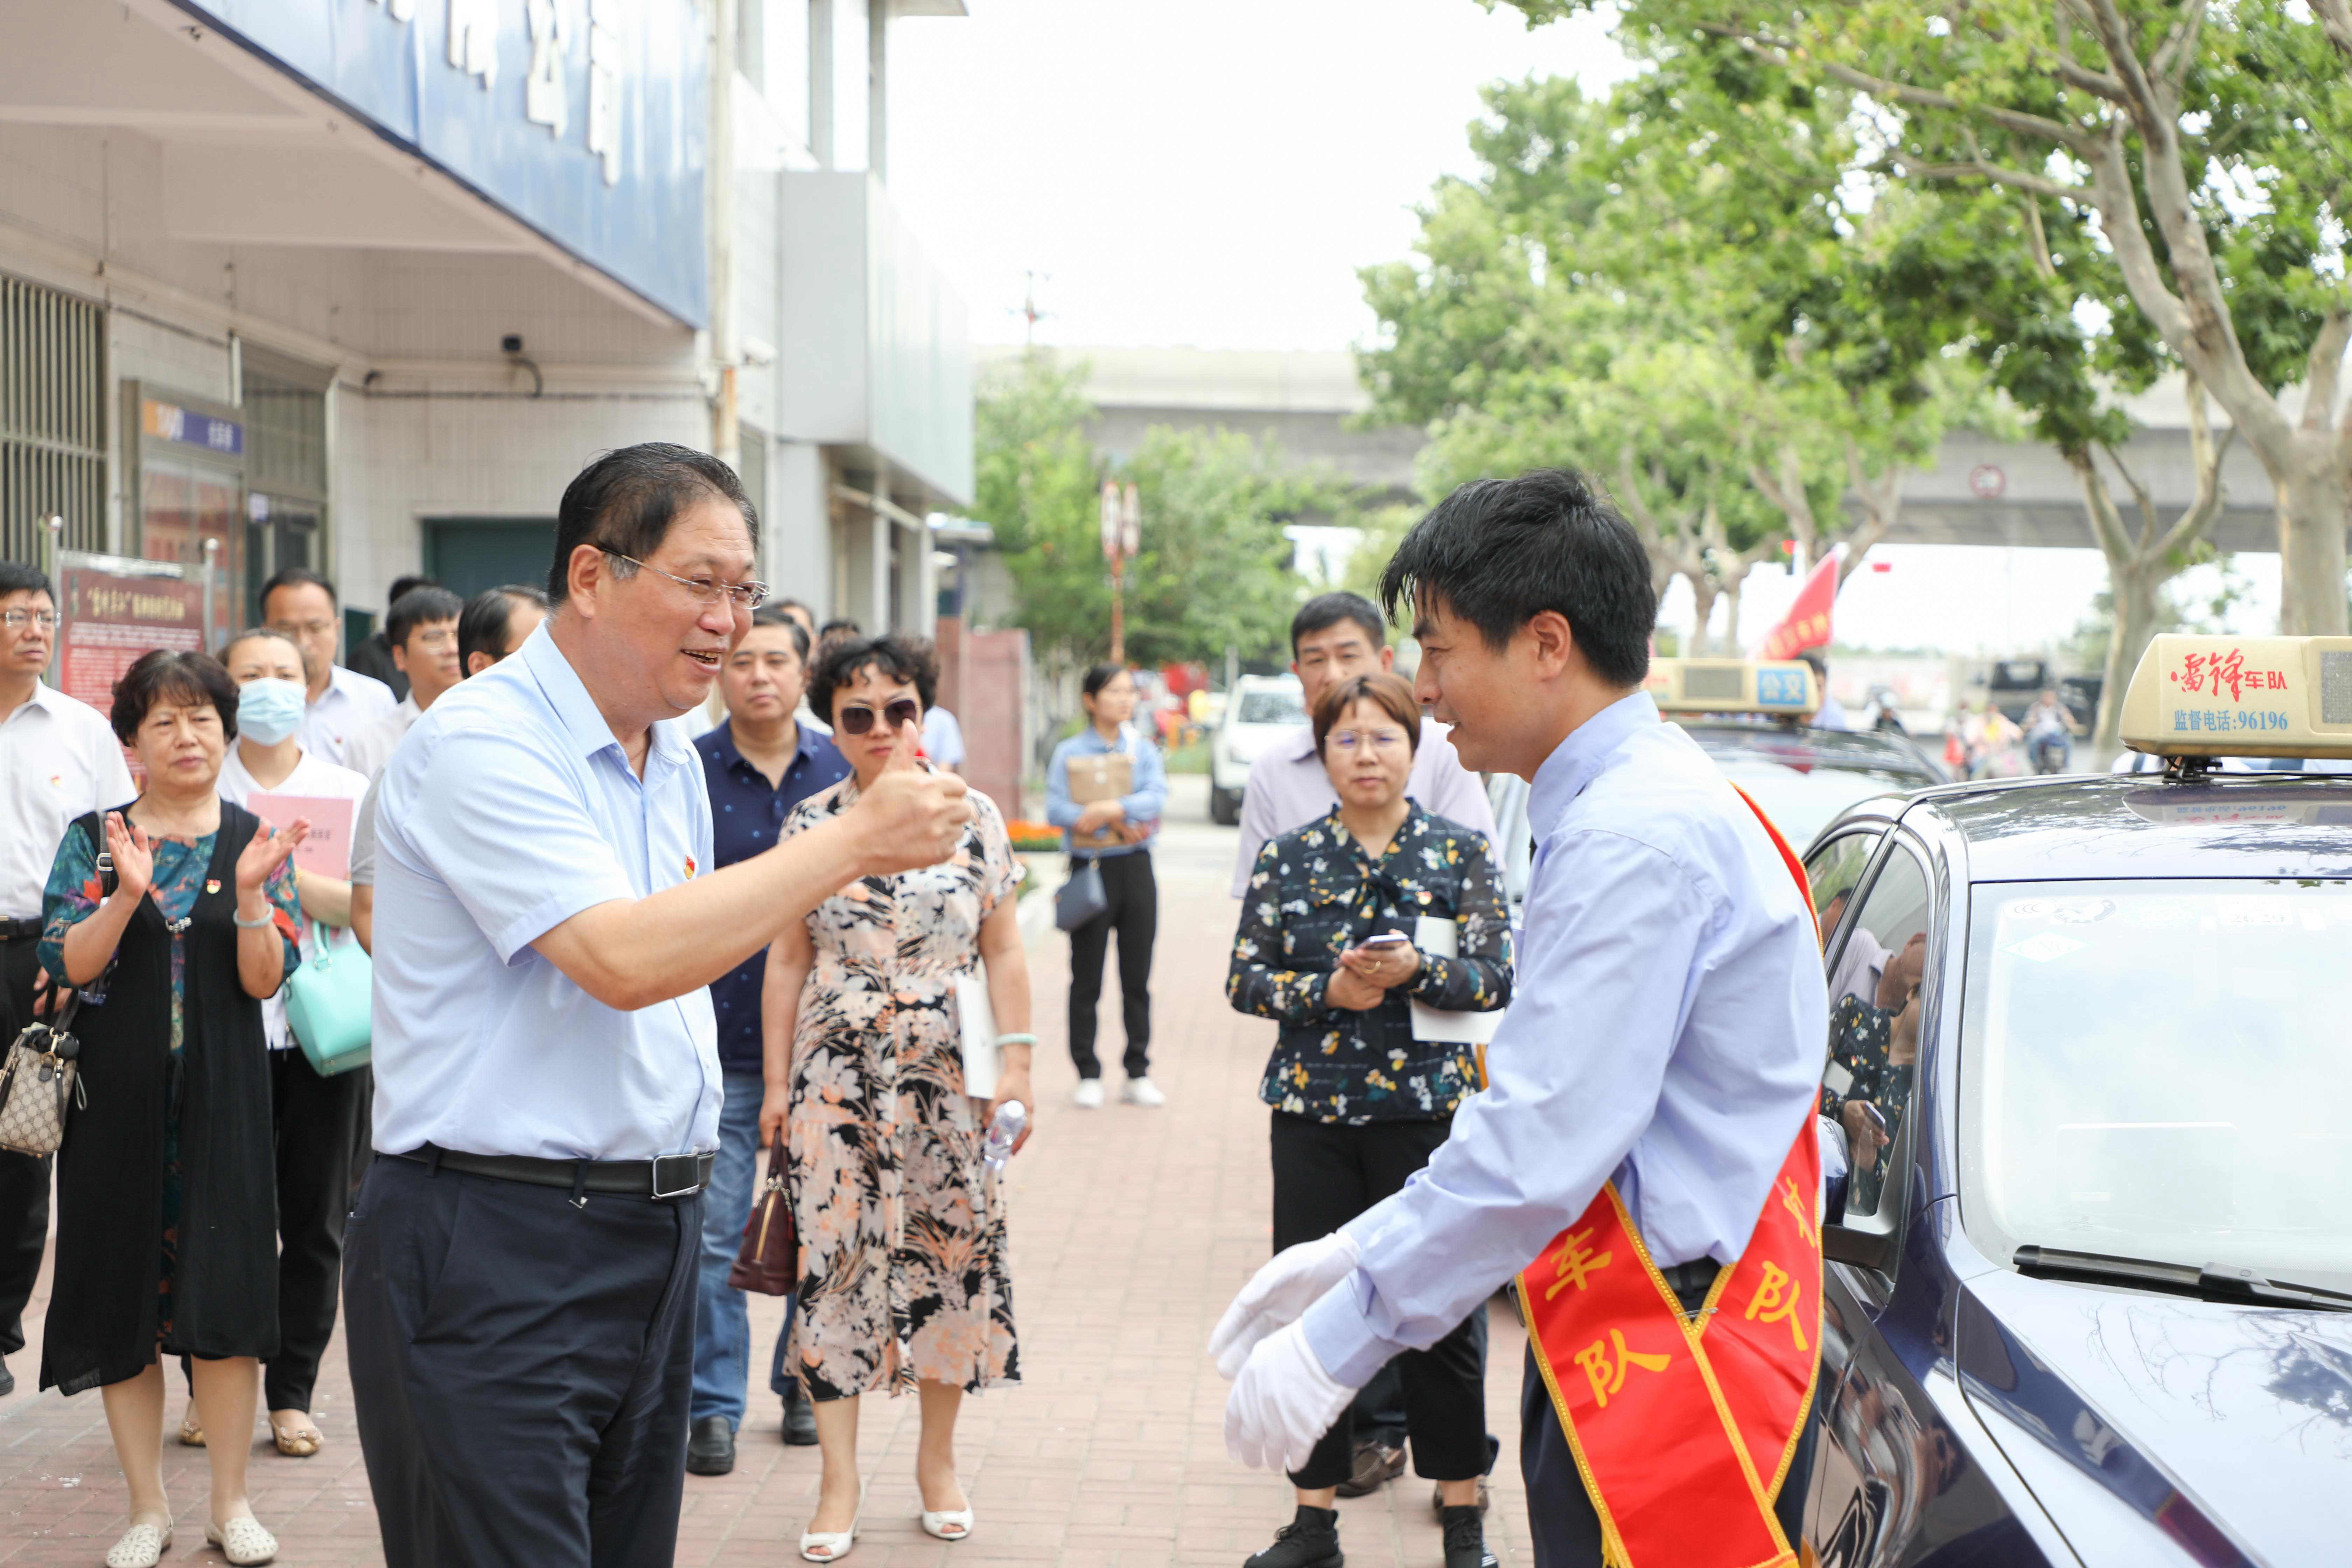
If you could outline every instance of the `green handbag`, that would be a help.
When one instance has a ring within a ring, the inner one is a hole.
[[[327,927],[313,921],[317,954],[299,966],[286,985],[287,1020],[308,1061],[320,1076],[332,1076],[367,1066],[371,1058],[372,961],[359,942],[333,943]]]

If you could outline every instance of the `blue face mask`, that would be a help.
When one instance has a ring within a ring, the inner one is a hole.
[[[290,680],[266,678],[250,680],[240,689],[237,713],[238,732],[263,745],[275,745],[293,734],[305,714],[308,696],[303,687]]]

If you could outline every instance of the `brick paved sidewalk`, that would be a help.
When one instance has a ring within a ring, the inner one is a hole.
[[[1171,825],[1158,859],[1163,902],[1155,977],[1155,1079],[1171,1096],[1166,1110],[1078,1111],[1067,1102],[1076,1078],[1062,1047],[1066,944],[1051,932],[1031,952],[1038,1013],[1040,1130],[1012,1168],[1013,1277],[1026,1382],[968,1401],[959,1430],[959,1464],[979,1521],[972,1539],[950,1547],[920,1533],[912,1470],[918,1419],[912,1399],[863,1401],[861,1461],[871,1489],[858,1546],[847,1561],[863,1568],[1055,1564],[1059,1568],[1234,1568],[1291,1516],[1290,1492],[1280,1478],[1242,1469],[1225,1458],[1221,1426],[1225,1387],[1202,1350],[1230,1295],[1269,1252],[1266,1113],[1254,1095],[1274,1026],[1232,1014],[1223,996],[1233,834],[1207,826],[1180,778],[1192,822]],[[123,1492],[97,1396],[33,1395],[37,1347],[11,1360],[21,1391],[0,1403],[0,1563],[96,1565],[124,1522]],[[783,1447],[763,1373],[781,1311],[753,1297],[754,1392],[732,1476],[688,1479],[679,1564],[793,1562],[816,1492],[817,1451]],[[278,1458],[257,1423],[252,1468],[255,1512],[278,1534],[289,1568],[381,1563],[339,1336],[321,1377],[319,1415],[330,1445],[308,1461]],[[1429,1484],[1409,1476],[1377,1496],[1340,1504],[1343,1548],[1356,1568],[1440,1568]],[[1507,1309],[1493,1312],[1487,1422],[1503,1445],[1487,1539],[1504,1563],[1530,1563],[1517,1464],[1517,1405],[1523,1333]],[[206,1480],[203,1453],[167,1445],[165,1468],[181,1523],[170,1563],[221,1561],[202,1544]],[[1108,1057],[1116,1058],[1117,1008],[1105,999]],[[184,1396],[175,1372],[169,1416],[176,1424]]]

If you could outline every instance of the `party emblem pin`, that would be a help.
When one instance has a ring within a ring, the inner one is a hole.
[[[689,855],[685,858],[684,865],[685,876],[687,879],[690,879],[697,874],[698,863],[695,857]]]
[[[216,879],[207,879],[204,889],[207,894],[215,894],[220,890],[221,885],[220,880]]]

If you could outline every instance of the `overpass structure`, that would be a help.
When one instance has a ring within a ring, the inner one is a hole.
[[[1414,461],[1425,440],[1421,429],[1404,426],[1359,428],[1357,420],[1369,405],[1349,353],[1225,351],[1172,348],[1071,347],[1051,350],[1059,361],[1087,365],[1087,393],[1098,413],[1091,434],[1098,450],[1113,455],[1135,451],[1150,427],[1225,428],[1276,437],[1293,466],[1328,468],[1377,499],[1412,501]],[[1901,521],[1889,542],[2042,547],[2092,547],[2095,543],[2074,474],[2049,447],[1963,431],[1948,437],[1934,467],[1909,476]],[[2161,524],[2168,524],[2195,497],[2185,395],[2176,378],[2126,404],[2138,428],[2123,453],[2124,461],[2154,499]],[[2278,542],[2271,483],[2245,445],[2233,442],[2223,465],[2226,507],[2209,535],[2223,552],[2276,552]],[[975,346],[983,372],[1021,354],[1019,348]],[[2117,486],[2117,499],[2131,526],[2139,521],[2128,492]]]

